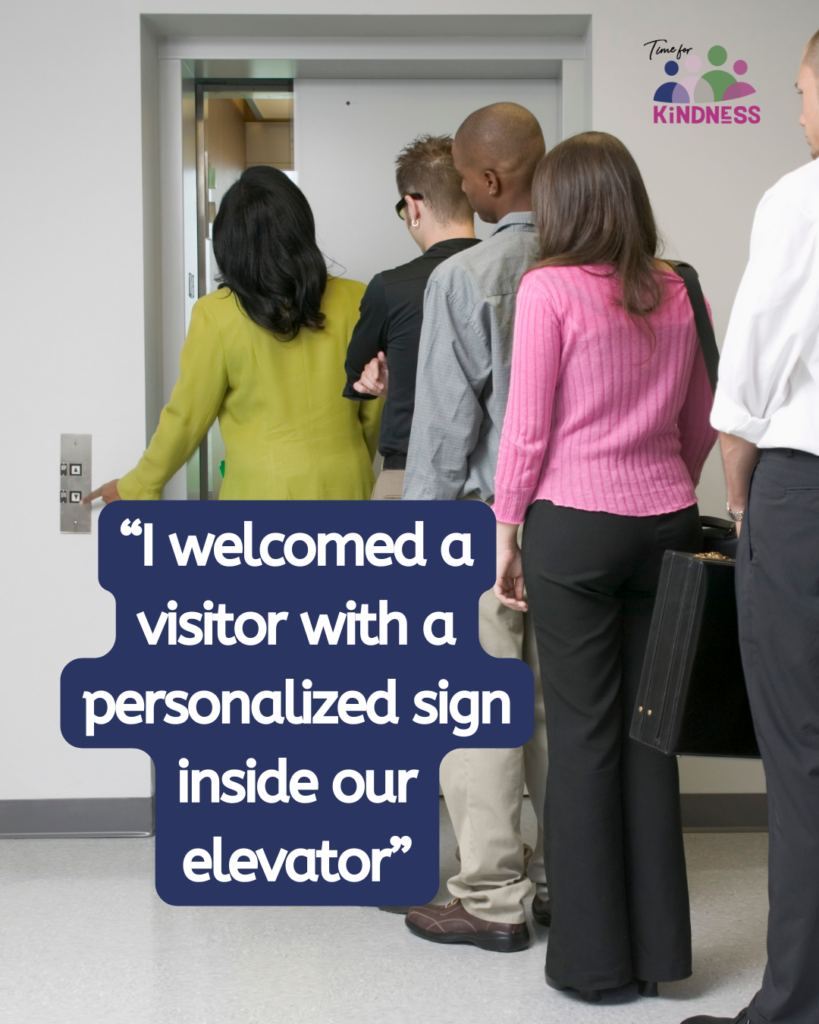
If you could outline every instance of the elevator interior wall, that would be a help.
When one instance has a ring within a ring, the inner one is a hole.
[[[331,272],[367,283],[376,272],[410,261],[419,253],[404,224],[395,216],[394,207],[398,197],[395,180],[395,159],[402,148],[420,134],[453,135],[462,121],[474,110],[494,102],[509,101],[528,107],[539,119],[549,149],[560,139],[561,82],[553,79],[481,80],[448,80],[308,79],[295,81],[295,153],[298,182],[313,207],[320,245],[328,259]],[[476,219],[476,234],[485,238],[493,228]]]

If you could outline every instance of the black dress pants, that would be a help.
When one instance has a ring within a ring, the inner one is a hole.
[[[768,963],[761,988],[747,1012],[754,1024],[817,1024],[819,1020],[819,458],[802,451],[765,450],[755,471],[738,553],[737,585],[741,649],[756,731],[767,779],[769,820],[769,884]]]
[[[537,638],[549,744],[549,770],[545,811],[545,839],[552,917],[545,972],[558,984],[580,989],[616,988],[636,978],[661,982],[685,978],[691,974],[691,940],[688,892],[681,823],[677,761],[628,738],[646,646],[663,553],[667,549],[698,552],[702,542],[697,506],[664,515],[632,517],[560,507],[539,500],[529,508],[523,538],[523,570]]]

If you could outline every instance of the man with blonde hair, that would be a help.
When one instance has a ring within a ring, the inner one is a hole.
[[[453,165],[451,136],[421,135],[402,150],[396,161],[396,182],[399,196],[396,211],[423,255],[408,263],[376,275],[367,287],[347,353],[346,368],[348,381],[343,394],[349,399],[364,401],[387,396],[380,426],[379,447],[384,463],[372,494],[373,499],[401,499],[415,399],[416,368],[423,313],[424,290],[431,274],[444,260],[478,243],[474,231],[474,213],[461,187],[461,178]]]
[[[720,430],[728,493],[728,511],[741,530],[737,567],[737,595],[743,665],[767,781],[769,817],[769,884],[768,963],[759,993],[736,1018],[695,1015],[683,1024],[815,1024],[819,1021],[819,625],[819,247],[819,31],[807,46],[796,83],[802,98],[801,121],[814,162],[785,176],[763,196],[754,221],[749,262],[738,292],[724,346],[711,423]]]

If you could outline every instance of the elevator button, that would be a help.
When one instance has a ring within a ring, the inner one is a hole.
[[[91,506],[82,504],[83,497],[92,491],[92,455],[91,434],[60,434],[60,533],[90,534],[92,525]]]

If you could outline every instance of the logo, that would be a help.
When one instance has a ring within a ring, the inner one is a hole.
[[[736,59],[731,66],[731,71],[725,69],[729,59],[727,48],[716,44],[707,51],[708,68],[703,69],[703,59],[688,46],[667,46],[667,40],[657,39],[644,44],[650,46],[649,59],[673,53],[673,58],[665,60],[663,69],[666,79],[654,91],[654,123],[671,124],[759,124],[761,119],[761,111],[758,105],[733,104],[756,93],[754,86],[744,78],[748,71],[748,63],[743,59]]]

